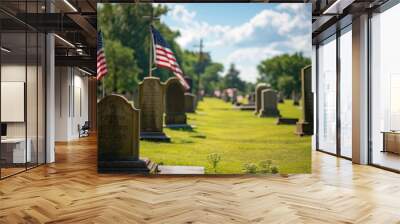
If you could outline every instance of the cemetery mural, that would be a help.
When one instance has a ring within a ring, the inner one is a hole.
[[[218,4],[200,3],[98,3],[98,62],[98,95],[98,172],[103,173],[123,172],[156,175],[181,174],[262,174],[279,175],[311,172],[311,137],[314,132],[314,93],[311,64],[311,22],[311,5],[300,3],[289,4],[273,3],[222,3]]]

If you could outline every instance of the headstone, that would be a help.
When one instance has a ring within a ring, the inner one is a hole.
[[[133,103],[135,104],[133,104],[135,108],[140,109],[139,100],[139,92],[137,88],[133,91],[133,95],[132,99],[133,97]]]
[[[184,77],[184,78],[186,82],[189,86],[190,88],[185,91],[191,93],[192,93],[193,89],[193,79],[191,77],[187,76]]]
[[[279,111],[277,107],[278,102],[277,93],[277,92],[271,89],[266,89],[262,91],[262,100],[261,109],[259,113],[259,116],[262,117],[279,117],[280,115]]]
[[[238,92],[236,88],[234,88],[230,91],[232,91],[231,102],[231,103],[235,105],[236,104],[238,100],[237,101],[237,96]]]
[[[297,134],[302,135],[312,135],[313,133],[313,126],[314,128],[313,120],[314,112],[313,107],[314,105],[312,87],[312,77],[311,66],[308,66],[303,68],[301,73],[302,89],[301,91],[302,95],[301,99],[302,113],[300,120],[297,124]]]
[[[249,94],[248,97],[248,105],[255,105],[255,93],[253,92]]]
[[[150,172],[147,166],[148,162],[139,159],[139,110],[134,108],[124,97],[112,94],[105,97],[98,103],[97,112],[98,132],[97,130],[98,152],[98,172],[121,172],[144,173]]]
[[[295,106],[299,106],[300,105],[300,101],[299,103],[301,96],[295,92],[293,92],[292,97],[293,101],[293,105]]]
[[[221,91],[219,90],[214,90],[214,97],[221,98]]]
[[[165,125],[170,128],[184,128],[191,127],[187,123],[187,117],[185,111],[185,89],[182,85],[178,78],[174,77],[173,78],[169,78],[165,84]]]
[[[265,83],[261,83],[257,85],[255,91],[255,114],[258,115],[261,109],[262,100],[262,96],[261,95],[263,90],[270,88],[271,87],[267,84]]]
[[[199,101],[203,101],[205,93],[205,92],[202,88],[199,92],[197,99],[198,99],[197,102]],[[197,108],[197,105],[196,106]]]
[[[157,77],[146,77],[139,85],[139,103],[141,111],[140,125],[141,131],[140,135],[141,139],[147,140],[162,141],[170,141],[170,138],[166,136],[163,130],[164,99],[164,86]]]
[[[185,112],[189,113],[193,113],[195,112],[196,96],[193,94],[189,93],[185,93]]]
[[[229,96],[227,89],[224,89],[222,93],[222,96],[221,97],[223,101],[228,102],[229,102],[230,99]]]
[[[284,103],[284,94],[282,92],[278,92],[278,102],[280,103]]]
[[[250,93],[247,97],[247,102],[248,100],[247,104],[242,104],[238,106],[238,109],[242,110],[251,111],[255,111],[255,93]]]

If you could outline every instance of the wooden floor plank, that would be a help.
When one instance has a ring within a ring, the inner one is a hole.
[[[65,144],[56,144],[56,163],[40,167],[0,181],[0,223],[400,223],[400,175],[368,166],[355,165],[348,161],[318,152],[313,152],[313,174],[280,176],[174,177],[148,177],[125,174],[97,174],[96,165],[96,140],[92,137]]]

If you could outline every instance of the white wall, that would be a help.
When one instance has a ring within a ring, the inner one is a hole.
[[[56,67],[56,76],[55,107],[55,121],[56,125],[55,138],[56,141],[70,141],[79,137],[78,129],[78,125],[83,125],[88,119],[88,78],[81,72],[78,69],[70,67]]]

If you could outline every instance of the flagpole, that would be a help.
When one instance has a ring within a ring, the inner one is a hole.
[[[106,97],[105,96],[105,89],[104,80],[100,81],[102,82],[102,98]]]
[[[150,36],[149,34],[150,39],[149,50],[149,77],[152,77],[152,59],[153,61],[152,54],[153,54],[152,50],[153,46],[151,45],[153,45],[151,25],[152,21],[149,26],[149,32]]]

